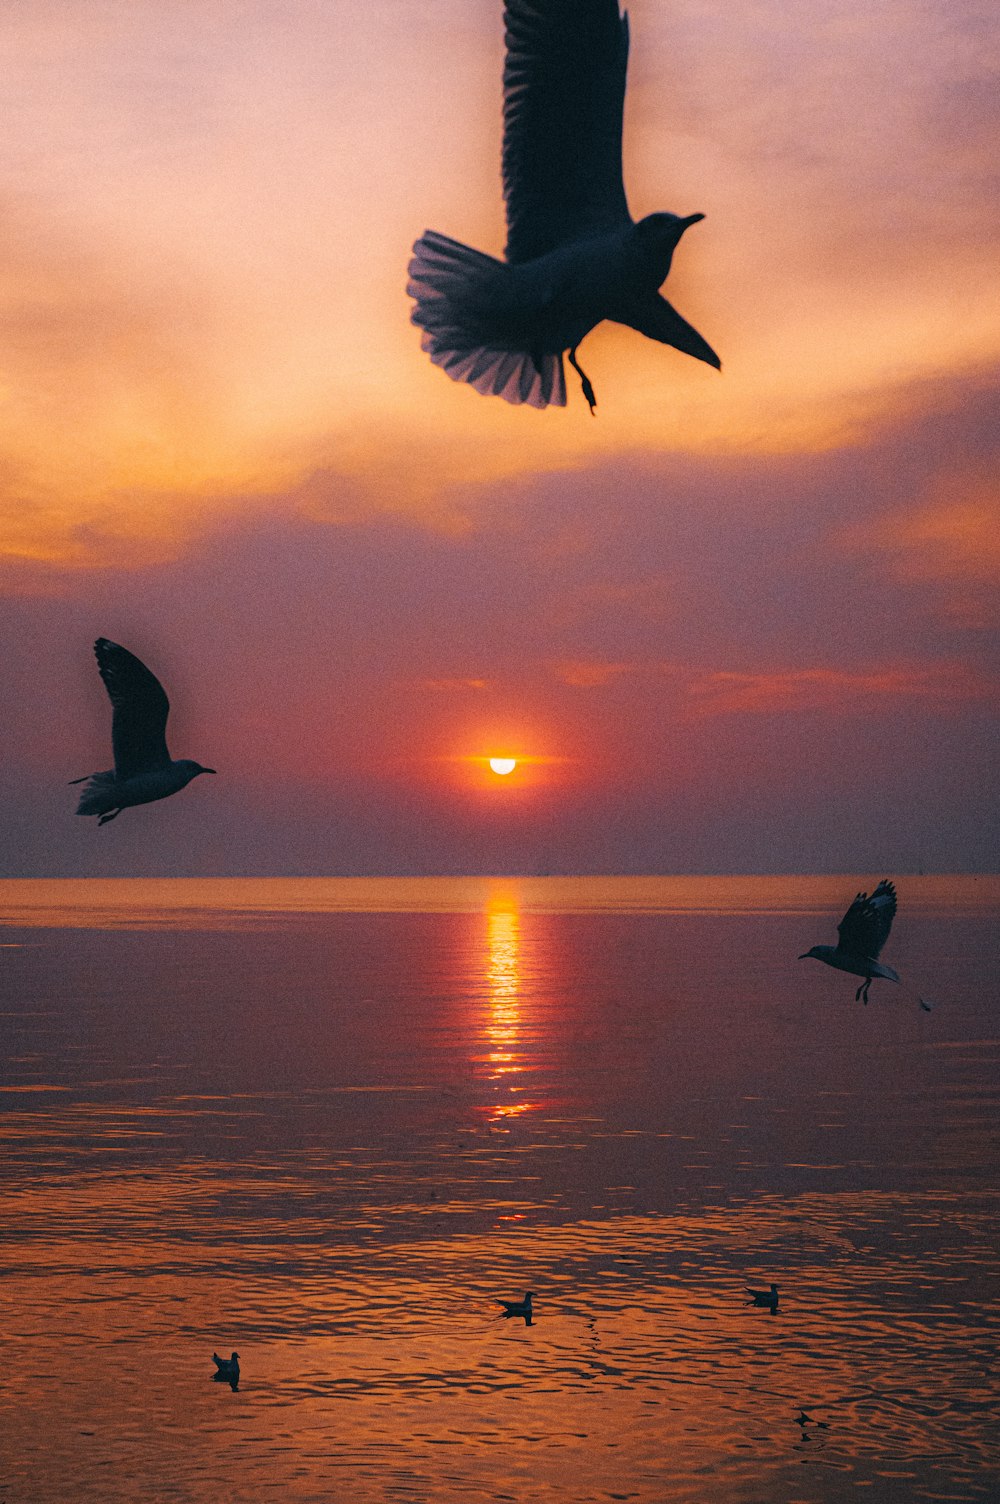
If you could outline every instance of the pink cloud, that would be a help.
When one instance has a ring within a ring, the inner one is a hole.
[[[900,578],[915,580],[965,580],[972,584],[1000,582],[1000,486],[994,476],[950,480],[941,488],[943,493],[912,511],[902,511],[855,529],[846,536],[846,542],[860,550],[875,548],[889,555]]]
[[[806,710],[832,710],[839,714],[871,714],[873,702],[907,699],[941,703],[987,701],[997,698],[1000,685],[961,663],[941,663],[930,666],[895,666],[860,673],[831,667],[747,673],[720,670],[692,680],[688,687],[696,715],[747,714],[767,714]]]
[[[419,681],[421,687],[435,692],[449,693],[486,690],[489,686],[489,681],[483,678],[471,677],[446,677],[440,678],[428,677]]]
[[[635,666],[626,662],[613,662],[578,660],[566,660],[555,664],[554,669],[557,678],[568,687],[588,689],[605,687],[616,679],[633,671]]]

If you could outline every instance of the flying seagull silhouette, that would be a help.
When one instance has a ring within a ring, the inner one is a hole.
[[[577,346],[604,319],[621,323],[720,369],[720,358],[659,293],[683,232],[705,216],[654,213],[635,223],[628,209],[622,175],[622,124],[629,40],[628,21],[616,0],[506,0],[504,11],[506,46],[502,172],[508,231],[505,262],[429,229],[415,242],[408,291],[415,302],[411,320],[423,329],[422,346],[450,377],[516,404],[565,406],[566,392],[563,353],[567,351],[592,412],[597,404],[593,387],[577,361]]]
[[[78,815],[100,815],[99,826],[111,820],[125,808],[161,799],[182,790],[196,775],[217,771],[188,759],[171,761],[164,736],[170,703],[159,681],[135,655],[105,638],[97,638],[94,648],[100,674],[113,706],[112,737],[115,768],[70,781],[75,784],[86,782],[77,810]]]
[[[899,984],[901,980],[896,970],[881,963],[877,959],[888,937],[897,907],[896,891],[891,881],[882,879],[870,897],[864,891],[857,895],[838,926],[838,945],[816,945],[798,958],[816,958],[831,966],[864,978],[856,993],[856,998],[867,1004],[871,981],[879,977]],[[921,998],[920,1005],[927,1012],[932,1006]]]

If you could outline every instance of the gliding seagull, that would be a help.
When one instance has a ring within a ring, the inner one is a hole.
[[[897,907],[896,891],[891,881],[882,879],[870,897],[863,892],[857,895],[838,926],[838,946],[816,945],[798,958],[816,958],[827,964],[865,979],[856,991],[856,998],[867,1004],[870,985],[873,979],[880,978],[899,983],[901,979],[895,970],[880,963],[877,958],[888,936]]]
[[[567,351],[593,413],[596,403],[593,387],[577,361],[577,345],[605,318],[625,325],[720,369],[719,357],[659,293],[682,233],[705,216],[654,213],[635,223],[628,209],[622,177],[622,123],[629,39],[628,23],[616,0],[505,0],[504,134],[502,164],[508,231],[505,262],[498,260],[430,229],[414,245],[408,292],[415,302],[411,320],[423,328],[422,346],[450,377],[510,402],[542,408],[567,403],[562,353]]]
[[[187,759],[172,761],[164,737],[170,702],[158,680],[138,658],[124,648],[104,638],[98,638],[94,648],[100,674],[113,705],[112,736],[115,768],[71,781],[85,784],[77,810],[78,815],[100,815],[99,826],[115,818],[125,808],[157,800],[178,792],[200,773],[216,773],[213,769]]]

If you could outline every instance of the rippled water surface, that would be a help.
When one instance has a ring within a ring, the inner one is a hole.
[[[0,883],[0,1178],[0,1501],[323,1501],[630,1500],[747,1504],[1000,1499],[996,1356],[1000,882],[995,879],[906,879],[886,956],[914,991],[875,982],[869,1007],[854,1003],[854,981],[797,954],[835,936],[835,922],[863,878]],[[211,1382],[211,1350],[241,1352],[240,1388]],[[495,1300],[535,1292],[534,1323],[501,1319]],[[744,1285],[780,1285],[777,1312],[746,1305]]]

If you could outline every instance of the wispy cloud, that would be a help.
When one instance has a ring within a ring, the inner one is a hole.
[[[564,684],[572,688],[581,689],[603,688],[622,676],[634,671],[635,665],[629,663],[580,660],[567,660],[556,663],[553,667],[556,677]]]
[[[447,677],[425,678],[418,681],[420,687],[431,691],[443,693],[461,693],[471,691],[476,692],[486,690],[489,686],[489,681],[483,678],[467,677],[463,678]]]
[[[793,711],[827,710],[840,715],[868,716],[888,709],[893,700],[917,700],[940,704],[996,701],[1000,696],[1000,685],[961,663],[941,663],[930,666],[889,666],[865,673],[823,668],[747,673],[719,670],[691,680],[687,689],[697,715],[747,714],[770,715]]]
[[[887,556],[899,577],[917,581],[954,580],[977,584],[1000,584],[1000,483],[993,474],[962,477],[942,484],[942,494],[908,512],[900,512],[857,527],[845,535],[845,542],[861,550],[876,550]]]

